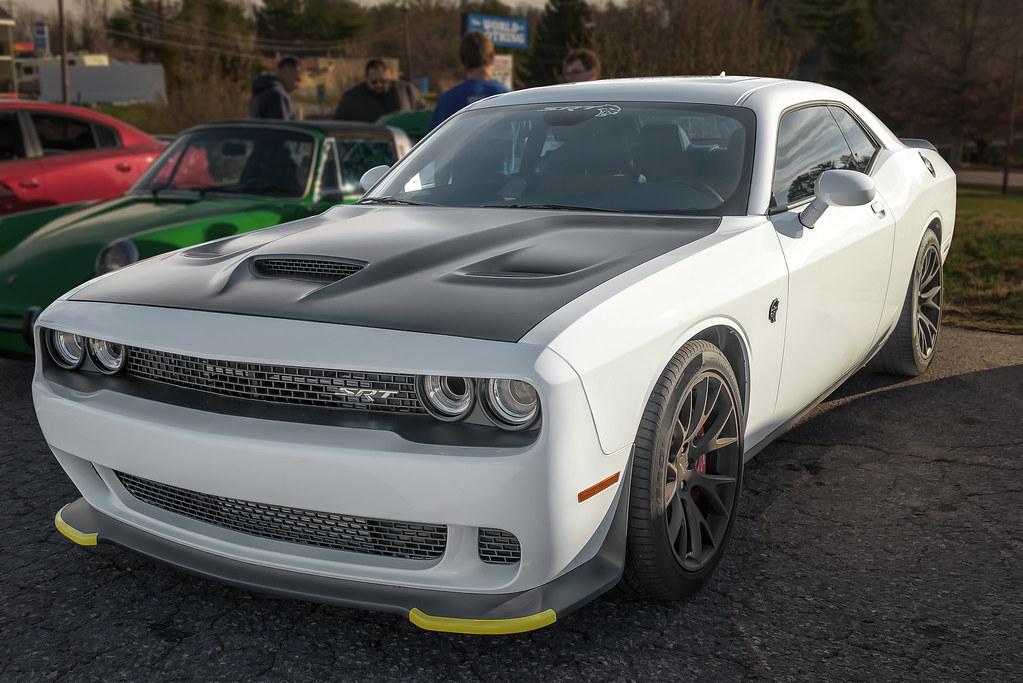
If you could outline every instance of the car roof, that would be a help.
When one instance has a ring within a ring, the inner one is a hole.
[[[788,82],[780,79],[744,76],[690,76],[685,77],[624,78],[562,84],[521,90],[480,101],[475,107],[569,101],[601,101],[605,100],[679,102],[735,105],[746,93],[754,89],[769,85]]]
[[[613,79],[574,83],[568,83],[516,91],[487,98],[471,105],[466,109],[474,109],[498,106],[563,102],[645,102],[694,103],[720,105],[745,106],[755,110],[758,114],[778,112],[796,104],[813,101],[853,101],[845,92],[817,83],[775,78],[721,75],[717,76],[696,76]]]

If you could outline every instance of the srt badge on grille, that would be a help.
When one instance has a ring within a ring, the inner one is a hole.
[[[349,398],[353,398],[359,401],[371,403],[377,400],[385,400],[393,396],[399,392],[391,390],[359,389],[353,389],[345,387],[332,387],[327,390],[338,396]]]

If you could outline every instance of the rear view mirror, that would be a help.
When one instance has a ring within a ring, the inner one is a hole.
[[[860,206],[870,203],[877,192],[873,179],[867,175],[853,170],[827,170],[820,175],[815,184],[815,198],[799,215],[800,222],[807,228],[812,228],[829,206]]]
[[[376,184],[391,167],[387,165],[378,165],[366,171],[362,176],[360,180],[360,185],[363,191],[366,192]]]

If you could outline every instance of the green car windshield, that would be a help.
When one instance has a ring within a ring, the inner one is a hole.
[[[362,193],[359,182],[363,174],[371,168],[381,165],[393,165],[397,159],[394,144],[392,139],[335,137],[341,169],[341,189],[346,196],[352,195],[357,196]]]
[[[423,204],[458,207],[489,207],[575,209],[622,212],[712,215],[745,215],[750,187],[756,115],[749,108],[680,103],[621,102],[617,103],[567,102],[483,108],[459,113],[423,141],[361,201],[381,203]]]
[[[154,194],[164,192],[206,192],[297,198],[303,197],[308,190],[317,150],[317,138],[304,132],[280,128],[220,127],[187,133],[176,139],[149,171],[131,189],[132,194]]]

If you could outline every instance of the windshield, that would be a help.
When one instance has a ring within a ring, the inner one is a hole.
[[[747,210],[756,120],[752,111],[741,107],[688,104],[632,103],[604,104],[582,103],[547,103],[466,111],[454,117],[412,151],[364,200],[466,207],[571,208],[642,213],[674,213],[716,215],[744,215]]]
[[[393,142],[388,139],[353,138],[335,137],[341,168],[341,189],[345,195],[358,195],[362,194],[359,181],[364,173],[371,168],[381,165],[393,165],[397,159]]]
[[[315,156],[316,138],[300,131],[268,128],[264,129],[247,127],[225,128],[198,130],[179,137],[132,189],[133,193],[148,193],[168,191],[220,192],[281,197],[302,197],[306,191]]]

